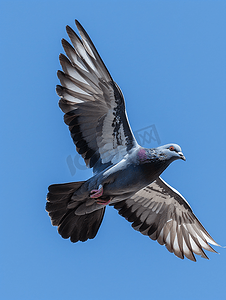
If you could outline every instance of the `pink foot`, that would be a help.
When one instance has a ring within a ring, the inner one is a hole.
[[[105,206],[109,204],[111,200],[110,196],[109,198],[105,199],[97,199],[96,203],[98,204],[105,205]]]
[[[103,186],[101,185],[100,184],[98,190],[95,189],[90,192],[91,193],[90,198],[98,198],[102,196],[103,194]]]

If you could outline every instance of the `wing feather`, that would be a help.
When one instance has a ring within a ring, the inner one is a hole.
[[[58,71],[57,74],[61,84],[57,86],[56,90],[60,98],[59,105],[65,114],[64,120],[69,127],[70,132],[78,153],[82,155],[88,167],[93,167],[95,173],[110,165],[118,162],[133,148],[137,147],[137,143],[132,132],[126,115],[124,98],[120,89],[111,76],[88,35],[77,20],[76,25],[79,31],[81,38],[67,25],[66,29],[72,45],[63,38],[62,43],[66,55],[60,54],[59,59],[63,71]]]
[[[119,212],[119,214],[126,218],[130,222],[132,222],[132,227],[136,230],[140,231],[143,235],[148,235],[151,239],[156,240],[162,245],[165,245],[167,249],[178,257],[182,259],[186,257],[192,261],[196,261],[194,254],[200,255],[204,258],[208,258],[204,251],[205,250],[216,252],[209,244],[219,246],[212,238],[193,213],[191,208],[183,196],[178,193],[174,188],[172,188],[160,178],[159,178],[151,184],[137,192],[131,197],[116,204],[112,204]]]

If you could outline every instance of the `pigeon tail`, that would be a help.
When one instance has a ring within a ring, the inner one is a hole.
[[[58,226],[58,231],[61,236],[66,239],[70,238],[71,242],[84,241],[88,239],[93,239],[96,235],[101,224],[104,215],[105,209],[102,205],[98,205],[98,210],[90,209],[94,205],[88,205],[89,203],[88,199],[83,199],[79,198],[77,202],[75,198],[71,199],[73,195],[86,181],[81,181],[79,182],[75,182],[63,184],[56,184],[50,185],[48,189],[46,209],[50,217],[53,226]]]

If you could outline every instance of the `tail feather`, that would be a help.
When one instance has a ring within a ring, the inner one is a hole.
[[[78,221],[77,222],[78,225],[74,227],[71,233],[70,234],[70,241],[74,243],[80,240],[81,241],[85,241],[88,239],[93,239],[96,235],[101,224],[104,215],[105,209],[105,207],[97,211],[92,212],[92,213],[81,216],[75,215]]]
[[[53,184],[48,187],[49,193],[50,194],[58,195],[61,194],[67,194],[72,193],[78,189],[85,181],[78,181],[80,182],[75,182],[60,184]]]
[[[85,241],[88,239],[93,239],[96,235],[103,219],[105,207],[99,209],[92,212],[81,215],[74,214],[76,210],[79,206],[83,205],[84,201],[79,200],[76,204],[73,199],[74,204],[72,209],[68,204],[71,200],[71,198],[74,193],[85,181],[80,182],[61,184],[56,184],[49,186],[48,190],[47,199],[46,210],[50,216],[51,220],[53,226],[58,226],[58,231],[61,236],[66,239],[69,238],[74,243],[78,241]]]
[[[76,216],[74,212],[74,210],[69,210],[67,214],[64,215],[63,219],[62,219],[58,228],[58,231],[61,236],[66,239],[70,237],[71,235],[71,233],[75,226],[76,228],[77,226],[78,217],[77,219]]]

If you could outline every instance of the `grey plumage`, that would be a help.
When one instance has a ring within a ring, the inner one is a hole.
[[[208,258],[202,249],[215,252],[208,243],[218,246],[195,216],[186,200],[174,189],[162,180],[159,176],[174,160],[185,159],[180,147],[175,144],[169,144],[153,149],[145,149],[138,145],[131,130],[126,113],[124,97],[119,87],[113,80],[87,33],[76,20],[77,27],[81,36],[81,40],[71,28],[67,26],[67,31],[73,47],[63,38],[62,43],[67,57],[61,53],[60,60],[63,71],[58,71],[57,75],[61,84],[57,86],[56,92],[60,97],[59,106],[65,114],[64,119],[69,128],[74,143],[78,152],[85,160],[87,167],[93,168],[94,176],[87,181],[63,184],[56,184],[49,187],[46,208],[54,226],[58,226],[58,232],[64,238],[70,238],[72,242],[84,241],[95,237],[102,221],[106,205],[110,205],[117,209],[121,215],[131,222],[134,229],[166,246],[169,251],[181,258],[185,256],[189,259],[195,261],[194,253],[203,257]]]

